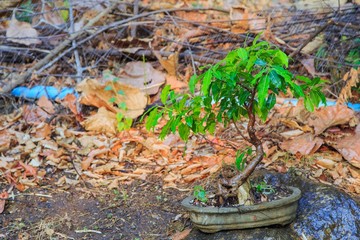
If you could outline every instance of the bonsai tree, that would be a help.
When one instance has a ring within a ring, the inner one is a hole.
[[[319,78],[310,79],[303,76],[295,76],[287,70],[288,66],[288,57],[284,52],[264,41],[258,42],[258,35],[250,46],[233,50],[221,61],[215,65],[211,66],[202,74],[191,78],[189,84],[190,94],[178,94],[170,90],[170,86],[166,86],[161,93],[161,100],[164,106],[159,106],[152,109],[146,123],[146,129],[153,129],[157,124],[160,117],[167,116],[168,121],[162,129],[159,137],[164,138],[167,134],[177,132],[184,141],[188,140],[191,132],[195,134],[214,133],[216,125],[220,123],[226,126],[232,123],[237,131],[245,140],[253,145],[253,149],[239,150],[234,161],[238,171],[231,175],[221,174],[217,186],[218,190],[217,195],[224,199],[237,196],[240,204],[245,203],[248,198],[249,186],[248,179],[264,156],[262,141],[257,135],[256,122],[266,120],[269,112],[275,105],[277,96],[281,93],[287,94],[288,90],[296,98],[303,98],[306,109],[312,112],[321,102],[325,103],[325,98],[321,91],[321,87],[324,81]],[[243,134],[238,125],[238,121],[244,118],[248,119],[246,134]],[[200,82],[200,94],[195,94],[195,87]]]

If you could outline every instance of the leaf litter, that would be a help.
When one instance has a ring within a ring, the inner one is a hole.
[[[211,36],[215,33],[209,28],[179,28],[172,23],[164,22],[162,28],[155,28],[153,38],[132,38],[118,37],[117,33],[108,33],[115,40],[110,42],[105,38],[95,39],[93,49],[109,51],[114,47],[122,53],[137,53],[148,48],[161,49],[158,54],[152,50],[158,62],[131,61],[120,67],[116,61],[108,60],[109,69],[89,69],[90,73],[97,77],[87,78],[76,87],[81,93],[79,100],[71,93],[60,103],[50,101],[43,97],[34,104],[22,105],[14,114],[0,115],[0,166],[2,183],[23,192],[50,179],[61,189],[69,189],[69,186],[78,187],[84,183],[115,190],[124,185],[129,186],[136,181],[148,181],[155,176],[160,178],[164,189],[190,190],[189,186],[218,172],[224,164],[233,163],[237,148],[245,148],[247,143],[240,141],[232,125],[226,128],[218,127],[215,136],[192,137],[186,144],[176,135],[171,135],[162,141],[158,139],[159,130],[167,123],[164,118],[154,134],[147,132],[141,123],[126,131],[116,132],[116,113],[120,112],[134,119],[142,115],[147,107],[158,99],[156,95],[164,81],[177,91],[186,90],[188,81],[194,70],[191,64],[184,66],[182,51],[188,47],[181,43],[206,46],[212,51],[226,51],[233,48],[231,35],[227,35],[229,42],[221,42]],[[359,165],[360,159],[358,135],[358,115],[344,105],[325,107],[308,114],[300,103],[296,106],[278,104],[277,109],[260,129],[259,135],[265,139],[266,156],[262,167],[281,172],[286,172],[296,167],[315,180],[334,185],[352,194],[360,195],[360,178]],[[261,6],[269,7],[275,3],[262,1],[262,4],[245,3],[241,6],[229,6],[230,14],[177,11],[173,16],[191,22],[203,22],[211,18],[215,20],[209,26],[229,30],[233,33],[255,33],[266,28],[266,36],[274,43],[292,49],[307,38],[307,33],[288,39],[270,26],[284,22],[284,17],[275,12],[271,23],[267,23],[264,17],[258,18],[256,11]],[[40,45],[39,28],[12,18],[9,25],[5,27],[6,35],[12,42],[27,45]],[[358,70],[352,69],[342,77],[346,85],[340,95],[341,103],[352,96],[351,87],[358,83]],[[46,14],[35,20],[56,28],[62,24],[64,19],[56,8],[45,4],[46,9],[55,14]],[[82,17],[75,22],[77,32],[105,7],[98,3],[99,9],[86,10]],[[319,74],[314,58],[306,56],[301,61],[311,75]],[[303,49],[303,53],[310,54],[325,41],[322,33]],[[167,6],[174,7],[172,3],[164,2],[142,1],[151,9],[162,9]],[[189,235],[189,229],[180,229],[173,239],[181,239]],[[110,15],[99,20],[95,25],[100,26],[112,21],[114,16]],[[50,237],[56,234],[51,226],[41,226]],[[52,35],[48,43],[52,45],[59,44],[61,38]],[[76,1],[82,9],[90,8],[82,1]],[[169,44],[164,37],[172,37],[176,40]],[[180,2],[176,8],[191,4]],[[162,55],[161,51],[170,51],[169,56]],[[114,102],[108,100],[114,97],[114,92],[118,93]],[[38,76],[32,75],[32,81],[37,82]],[[119,107],[122,102],[126,103],[126,109]],[[0,210],[5,204],[5,200],[0,201]],[[90,107],[79,108],[79,103]],[[200,65],[193,58],[192,64]],[[4,192],[3,199],[10,197]],[[209,2],[201,1],[205,7]],[[62,79],[55,79],[55,85]],[[128,10],[123,4],[120,8]],[[156,94],[149,98],[147,94]],[[191,26],[185,22],[184,26]]]

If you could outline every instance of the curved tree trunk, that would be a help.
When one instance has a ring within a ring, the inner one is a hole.
[[[261,140],[256,136],[256,132],[254,127],[255,125],[255,115],[252,110],[252,105],[250,105],[248,109],[249,119],[247,130],[249,138],[244,139],[249,141],[256,149],[255,157],[250,161],[242,172],[240,172],[230,178],[223,177],[219,179],[218,186],[218,194],[224,197],[225,199],[231,196],[236,196],[239,188],[242,185],[247,181],[249,177],[254,171],[256,167],[262,160],[264,156],[264,152]]]

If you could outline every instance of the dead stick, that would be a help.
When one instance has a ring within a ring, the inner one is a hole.
[[[333,20],[329,20],[326,24],[317,29],[308,39],[293,52],[289,55],[290,58],[294,57],[296,55],[309,43],[319,34],[326,29],[329,25],[333,23]]]
[[[187,8],[183,8],[185,9],[170,9],[158,10],[151,12],[144,13],[122,20],[115,22],[101,28],[91,35],[84,39],[78,42],[78,46],[90,40],[101,33],[109,29],[113,28],[117,28],[121,27],[128,26],[130,22],[139,18],[145,17],[151,15],[161,13],[168,11],[170,12],[181,11],[193,11],[198,9]],[[77,46],[75,47],[71,47],[67,49],[56,57],[56,58],[47,64],[39,70],[38,69],[37,74],[46,69],[47,66],[51,66],[57,61],[68,53],[74,50]],[[212,9],[210,10],[214,10],[216,9]],[[218,10],[221,11],[223,10]]]
[[[189,8],[169,9],[155,10],[155,11],[143,13],[126,19],[114,22],[108,25],[101,28],[94,33],[88,37],[79,42],[78,42],[77,46],[73,46],[64,51],[60,56],[58,56],[56,61],[52,61],[49,63],[50,60],[63,50],[74,40],[84,32],[85,32],[95,23],[102,17],[115,8],[116,4],[114,4],[98,15],[87,24],[82,30],[78,32],[73,34],[66,40],[43,59],[28,70],[22,75],[16,78],[8,85],[4,86],[0,93],[5,92],[9,92],[15,87],[25,82],[27,78],[31,76],[32,72],[36,71],[40,74],[41,71],[37,71],[39,68],[43,68],[41,70],[46,69],[42,67],[45,65],[49,66],[55,63],[59,59],[63,56],[72,51],[81,44],[93,38],[99,34],[109,29],[119,27],[132,21],[137,19],[155,14],[166,12],[187,11],[210,10],[214,11],[227,12],[227,11],[221,9],[211,8]]]
[[[9,85],[4,86],[1,92],[7,92],[11,90],[15,87],[25,82],[27,78],[29,78],[33,72],[37,70],[43,66],[50,61],[50,60],[64,49],[74,40],[79,36],[85,32],[98,21],[99,21],[101,17],[105,16],[107,14],[115,8],[117,4],[113,4],[94,18],[87,23],[82,30],[72,34],[70,34],[70,37],[52,51],[44,58],[29,69],[22,75],[20,75],[14,78],[13,81],[8,84]]]
[[[133,9],[134,16],[138,15],[139,9],[139,0],[135,0],[134,3],[134,11]],[[137,25],[131,25],[131,37],[134,38],[136,37]]]
[[[83,67],[82,67],[79,54],[78,49],[76,49],[74,50],[74,54],[76,65],[76,70],[77,72],[76,77],[76,81],[79,83],[82,79]],[[70,0],[69,5],[69,11],[70,29],[70,34],[72,34],[75,32],[74,25],[74,19],[73,6],[73,2]],[[72,46],[75,47],[77,46],[76,39],[72,40]]]

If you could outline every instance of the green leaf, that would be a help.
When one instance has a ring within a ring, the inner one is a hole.
[[[154,128],[157,124],[160,117],[162,117],[163,113],[161,110],[160,113],[157,107],[155,107],[150,113],[146,121],[146,122],[145,126],[148,131]]]
[[[298,76],[295,78],[307,84],[311,84],[312,81],[310,81],[312,80],[305,76]]]
[[[211,84],[212,75],[211,70],[208,70],[205,74],[203,79],[202,86],[202,92],[205,96],[208,95],[209,91],[209,88]]]
[[[193,75],[193,77],[192,75],[189,81],[189,89],[192,94],[196,93],[195,92],[195,86],[198,81],[198,79],[199,79],[197,75]]]
[[[120,95],[125,95],[125,92],[123,90],[119,90],[117,93]]]
[[[167,102],[169,92],[171,87],[170,85],[166,85],[162,91],[160,97],[161,101],[165,106],[166,104],[166,100]]]
[[[173,124],[173,120],[171,118],[165,125],[162,129],[159,135],[159,137],[162,141],[164,139],[166,135],[170,132],[170,129]]]
[[[257,60],[253,63],[256,65],[261,66],[266,66],[267,63],[265,63],[267,62],[261,59],[255,59]]]
[[[112,86],[111,85],[107,85],[104,89],[105,91],[109,91],[112,90]]]
[[[261,107],[264,105],[265,99],[267,97],[268,93],[269,86],[270,80],[268,76],[265,76],[261,78],[257,88],[258,94],[258,99],[260,108]]]
[[[188,115],[185,119],[186,122],[189,127],[192,127],[193,125],[194,120],[193,117],[189,116]]]
[[[262,34],[258,34],[254,39],[252,45],[253,46],[255,46],[257,42],[261,35]]]
[[[279,66],[273,66],[273,70],[275,70],[278,75],[282,76],[285,80],[286,82],[290,82],[292,78],[292,74],[287,70],[286,70],[283,68]]]
[[[60,10],[60,15],[64,21],[65,22],[67,22],[69,17],[69,0],[64,0],[63,2],[63,6],[61,6],[66,8],[66,10]]]
[[[123,131],[125,128],[125,123],[123,122],[118,122],[117,127],[118,131]]]
[[[275,58],[279,60],[282,65],[285,65],[286,69],[288,66],[288,57],[285,53],[280,50],[278,50],[275,56]]]
[[[245,161],[244,156],[245,158],[245,152],[242,152],[238,151],[236,157],[235,164],[236,168],[240,171],[243,171],[245,166]]]
[[[133,121],[134,120],[130,118],[126,118],[125,121],[125,129],[130,129],[132,125]]]
[[[276,88],[280,88],[282,84],[281,78],[279,76],[276,72],[275,70],[271,70],[269,73],[269,75],[270,83]]]
[[[300,97],[304,97],[304,93],[302,89],[299,85],[296,84],[291,82],[290,84],[290,88],[293,92],[296,95],[294,96],[298,98]]]
[[[122,113],[118,113],[117,112],[116,117],[117,122],[121,122],[124,116]]]
[[[190,133],[190,128],[186,125],[182,123],[181,123],[178,128],[180,137],[182,140],[187,141],[189,137]]]
[[[201,202],[206,203],[208,200],[206,196],[206,192],[202,186],[198,185],[194,186],[194,194],[193,194],[195,198]]]
[[[314,107],[318,107],[321,100],[319,95],[315,94],[317,93],[313,91],[310,91],[309,94],[310,99],[312,103],[314,106]]]
[[[266,108],[269,109],[269,110],[273,108],[276,102],[276,95],[274,93],[270,93],[266,101]]]
[[[243,48],[239,48],[237,51],[238,56],[243,60],[241,61],[247,61],[248,59],[248,55],[247,51]]]
[[[309,97],[305,96],[304,99],[304,103],[305,107],[308,111],[313,112],[314,110],[314,106],[311,101]]]
[[[126,108],[126,103],[124,102],[122,102],[118,104],[118,107],[121,109],[125,110],[127,107]]]
[[[114,103],[116,100],[116,98],[115,97],[111,97],[109,100],[110,103]]]
[[[254,65],[257,59],[257,57],[255,56],[250,56],[246,66],[246,70],[249,71],[250,71],[250,70]]]

